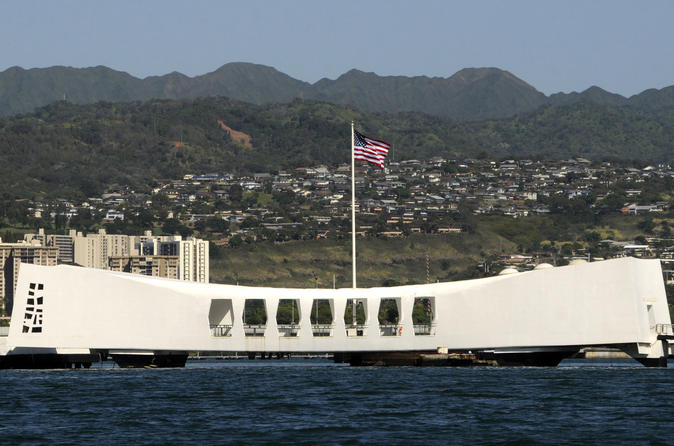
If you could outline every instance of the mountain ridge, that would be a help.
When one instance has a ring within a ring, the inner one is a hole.
[[[547,96],[510,72],[494,67],[461,69],[449,77],[407,76],[380,76],[375,73],[352,69],[334,79],[323,78],[313,84],[293,78],[269,66],[244,62],[230,62],[208,73],[191,77],[176,71],[167,74],[142,78],[101,65],[84,68],[61,66],[24,69],[15,65],[0,73],[0,116],[28,113],[37,108],[65,98],[73,103],[84,104],[101,101],[114,102],[143,101],[151,99],[194,99],[198,97],[221,96],[258,105],[289,102],[296,98],[315,100],[356,107],[362,111],[395,113],[413,111],[460,120],[501,119],[532,111],[544,105],[560,106],[586,99],[601,105],[630,106],[645,109],[658,109],[674,105],[674,86],[657,89],[648,89],[629,98],[592,86],[582,92],[558,93]]]

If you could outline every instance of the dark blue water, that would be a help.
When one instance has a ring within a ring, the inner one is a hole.
[[[355,368],[333,365],[326,361],[245,361],[190,361],[185,369],[125,370],[106,368],[60,371],[0,371],[0,443],[7,444],[320,444],[446,444],[459,443],[536,444],[607,444],[618,443],[667,444],[673,439],[674,369],[648,369],[625,362],[595,363],[598,367],[574,366],[573,362],[557,368]]]

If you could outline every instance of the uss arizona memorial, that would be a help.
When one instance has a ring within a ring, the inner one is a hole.
[[[381,288],[315,289],[267,288],[195,283],[62,265],[47,267],[25,264],[21,267],[8,336],[0,338],[0,365],[21,367],[87,365],[93,360],[110,354],[120,365],[182,365],[189,351],[276,352],[332,352],[352,359],[368,353],[455,351],[489,353],[500,362],[551,366],[585,346],[616,346],[647,366],[666,366],[672,330],[659,261],[623,258],[464,281]],[[249,299],[262,300],[268,315],[276,315],[280,300],[294,300],[299,312],[298,324],[280,325],[273,316],[262,326],[246,325],[243,308]],[[400,318],[395,326],[382,326],[377,319],[381,300],[394,299]],[[333,321],[327,324],[312,323],[311,312],[316,300],[329,304]],[[365,322],[357,326],[345,321],[344,314],[353,299],[363,304]],[[416,325],[412,317],[413,305],[420,299],[430,306],[431,322]]]

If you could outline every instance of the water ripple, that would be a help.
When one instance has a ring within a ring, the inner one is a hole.
[[[206,363],[175,370],[125,370],[105,368],[71,371],[0,371],[0,380],[5,397],[0,402],[0,441],[9,444],[97,443],[183,444],[199,442],[225,444],[444,444],[453,443],[536,444],[663,443],[669,441],[669,410],[674,390],[673,370],[650,370],[632,367],[488,368],[348,368],[317,361],[249,361]]]

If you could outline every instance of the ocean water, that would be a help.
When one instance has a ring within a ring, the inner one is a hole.
[[[592,361],[565,362],[558,368],[416,368],[412,367],[354,368],[321,360],[190,361],[185,369],[117,369],[108,362],[88,370],[0,370],[0,444],[277,444],[309,445],[320,444],[613,444],[669,444],[673,437],[674,369],[648,369],[628,361]]]

